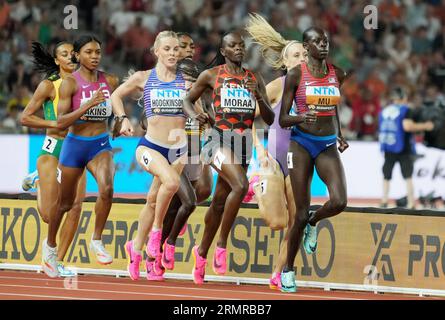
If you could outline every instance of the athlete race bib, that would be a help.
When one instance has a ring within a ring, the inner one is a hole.
[[[340,101],[340,93],[339,89],[335,86],[306,86],[306,103],[308,106],[309,110],[320,112],[333,112]]]
[[[185,130],[187,134],[191,135],[195,135],[199,134],[199,132],[200,126],[199,121],[196,120],[191,118],[187,118],[185,125]]]
[[[79,119],[89,121],[102,121],[106,120],[110,117],[112,113],[112,109],[110,97],[111,95],[108,89],[103,87],[106,85],[101,82],[100,86],[106,100],[102,103],[95,106],[90,109]],[[90,100],[95,93],[97,91],[95,90],[91,91],[82,91],[81,105]]]
[[[185,96],[186,92],[182,89],[150,89],[150,94],[151,110],[154,115],[166,115],[179,114],[183,114],[183,110],[182,108],[183,104],[183,100]]]
[[[242,88],[221,88],[221,94],[220,92],[221,100],[221,107],[223,112],[230,113],[244,113],[251,114],[255,112],[256,106],[256,101],[253,95],[249,90]]]
[[[49,136],[46,136],[42,147],[42,150],[47,152],[49,153],[53,153],[57,144],[58,140]]]

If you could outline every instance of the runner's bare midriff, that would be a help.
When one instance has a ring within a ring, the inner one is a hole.
[[[108,130],[106,122],[84,122],[86,123],[76,124],[70,127],[69,132],[76,135],[80,136],[91,137],[96,136],[105,132]]]
[[[184,128],[186,119],[183,117],[156,116],[155,116],[153,116],[148,119],[147,124],[147,134],[152,138],[160,142],[170,145],[186,142],[186,134]]]

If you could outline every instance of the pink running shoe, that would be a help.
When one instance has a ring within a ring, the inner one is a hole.
[[[154,262],[156,261],[149,261],[147,258],[146,260],[146,272],[147,270],[146,276],[147,280],[154,281],[164,281],[165,279],[163,275],[158,275],[155,273],[154,266]]]
[[[136,252],[133,247],[133,241],[128,241],[125,246],[126,251],[128,256],[128,262],[127,271],[129,272],[131,280],[138,280],[140,275],[140,264],[142,260],[142,256],[141,254]]]
[[[213,270],[216,274],[223,275],[226,273],[227,267],[227,251],[225,248],[221,248],[217,246],[215,252],[214,256],[213,261],[212,267],[213,265]]]
[[[154,261],[153,268],[155,274],[161,276],[163,276],[165,272],[165,269],[161,262],[162,258],[160,253]]]
[[[207,259],[203,258],[199,255],[198,250],[199,246],[197,245],[195,246],[194,246],[192,251],[194,259],[194,265],[192,273],[194,283],[200,285],[204,283],[205,271],[205,270],[207,263]]]
[[[160,249],[162,234],[162,230],[158,230],[156,231],[151,231],[149,235],[149,239],[147,245],[146,252],[148,256],[152,258],[156,258],[160,253]]]
[[[281,288],[281,273],[273,273],[271,278],[270,279],[269,285],[270,289],[275,290],[280,290]]]
[[[187,229],[187,223],[185,223],[179,234],[179,236],[182,236],[186,233]]]
[[[259,177],[258,175],[254,175],[249,182],[249,186],[248,191],[245,196],[242,202],[244,203],[248,203],[251,202],[254,197],[255,193],[254,188],[253,189],[254,184],[259,182]]]
[[[168,244],[167,241],[165,241],[163,249],[162,257],[161,261],[164,268],[168,270],[172,270],[174,269],[175,255],[175,246],[173,245]]]

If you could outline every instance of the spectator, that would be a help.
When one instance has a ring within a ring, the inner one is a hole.
[[[386,51],[389,57],[387,65],[392,71],[394,71],[404,66],[404,64],[409,57],[411,52],[411,47],[408,43],[405,38],[401,37],[401,38],[394,39],[394,47],[389,46]]]
[[[437,34],[433,41],[432,46],[433,51],[435,52],[440,51],[444,52],[445,50],[445,23],[443,23],[441,27],[441,29]]]
[[[31,76],[29,72],[25,70],[25,67],[23,61],[19,60],[15,62],[15,67],[11,72],[8,77],[7,81],[10,92],[14,92],[16,88],[23,85],[25,86],[30,90],[32,90],[31,85]]]
[[[153,34],[157,33],[160,19],[156,14],[154,14],[152,7],[153,7],[153,3],[152,1],[148,1],[145,5],[145,12],[142,17],[143,21],[143,26],[145,27]]]
[[[143,12],[145,8],[145,2],[147,1],[141,0],[127,0],[127,7],[130,11],[135,12]]]
[[[434,53],[431,66],[429,67],[428,72],[432,82],[440,88],[440,90],[441,90],[445,91],[445,60],[444,53],[439,51],[438,51]]]
[[[428,29],[427,36],[430,41],[433,41],[434,39],[440,32],[441,27],[444,25],[440,20],[437,15],[436,15],[434,6],[430,5],[428,5],[427,10],[427,14],[426,21],[425,25],[426,25]]]
[[[0,39],[0,77],[4,76],[5,78],[10,66],[12,61],[12,55],[10,50],[7,45],[6,41],[2,39]]]
[[[0,0],[0,30],[1,30],[7,27],[8,22],[9,24],[10,11],[11,9],[7,1],[5,0]]]
[[[375,140],[377,132],[378,126],[378,115],[380,111],[380,107],[379,100],[373,96],[372,92],[367,88],[361,88],[361,95],[356,96],[356,98],[352,101],[351,106],[353,113],[353,121],[351,124],[351,129],[357,133],[357,137],[364,140]]]
[[[431,49],[431,42],[428,38],[427,33],[427,26],[423,25],[417,28],[414,33],[412,40],[412,52],[415,54],[426,54],[430,53]]]
[[[159,30],[175,28],[179,31],[189,31],[195,39],[196,57],[204,65],[214,57],[222,34],[232,27],[243,27],[247,12],[258,12],[265,16],[275,29],[285,34],[287,38],[301,40],[301,31],[312,25],[321,25],[330,31],[333,61],[347,69],[354,68],[354,83],[348,83],[344,85],[345,102],[351,109],[343,108],[344,112],[352,111],[351,129],[358,130],[358,138],[372,137],[376,134],[363,134],[363,128],[370,125],[365,131],[372,131],[374,106],[385,104],[387,86],[401,86],[424,97],[431,84],[440,85],[439,91],[445,91],[445,64],[443,55],[445,39],[445,18],[444,1],[398,0],[385,1],[345,0],[260,0],[256,1],[240,0],[92,0],[77,0],[84,23],[79,24],[80,32],[96,32],[104,42],[104,62],[117,73],[123,75],[130,67],[147,68],[153,65],[152,55],[144,54],[143,48],[150,48],[152,39],[145,33],[156,34]],[[62,10],[63,4],[55,0],[40,1],[36,0],[18,0],[12,1],[0,0],[0,105],[4,116],[6,112],[6,102],[13,98],[14,86],[24,84],[32,90],[37,77],[29,72],[29,43],[37,38],[49,44],[63,40],[73,40],[73,34],[61,27],[59,21],[53,21],[55,10]],[[246,38],[248,51],[246,65],[262,73],[267,82],[278,75],[265,65],[255,45]],[[378,30],[367,30],[363,28],[363,7],[369,3],[379,6]],[[366,102],[361,87],[366,87],[370,92],[372,103]],[[142,17],[142,33],[137,32],[136,16]],[[13,63],[21,59],[23,65]]]
[[[414,86],[417,82],[422,73],[423,67],[422,63],[419,56],[415,54],[412,54],[409,59],[410,60],[406,61],[405,67],[406,75],[409,80]]]
[[[445,150],[445,99],[444,95],[441,95],[436,85],[432,85],[427,88],[421,110],[420,118],[425,121],[429,120],[433,121],[434,125],[434,130],[425,134],[425,142],[427,146],[441,149]]]
[[[7,107],[7,112],[6,117],[2,120],[1,124],[1,128],[0,128],[2,133],[16,134],[21,133],[21,128],[19,119],[20,115],[20,110],[19,106],[15,104],[12,104]]]
[[[144,52],[154,43],[154,35],[149,32],[142,24],[142,19],[139,15],[135,21],[134,25],[126,32],[123,38],[125,60],[134,63],[137,69],[141,69],[143,66],[142,64]]]
[[[109,22],[109,26],[115,27],[116,32],[117,37],[122,37],[134,23],[135,15],[123,8],[121,10],[117,11],[114,12],[111,16]]]
[[[381,79],[379,70],[373,69],[366,79],[363,83],[366,88],[370,91],[372,96],[378,98],[380,98],[385,95],[387,88],[385,82]]]
[[[407,207],[410,209],[415,209],[414,190],[412,178],[414,162],[413,157],[415,153],[415,146],[413,136],[414,132],[433,130],[434,125],[431,121],[419,123],[413,122],[413,111],[407,106],[408,100],[408,96],[402,88],[397,87],[391,91],[390,98],[391,104],[385,108],[379,115],[379,139],[381,150],[384,154],[385,161],[382,169],[384,178],[383,183],[383,194],[381,206],[385,208],[388,206],[388,200],[390,183],[394,166],[396,162],[400,163],[402,175],[406,182],[407,192]]]
[[[172,27],[171,25],[172,30],[183,32],[191,33],[193,31],[191,28],[191,23],[187,15],[186,15],[184,6],[182,2],[178,1],[176,4],[175,13],[172,18]]]
[[[94,10],[93,10],[98,4],[98,0],[78,0],[79,4],[79,7],[81,10],[85,19],[86,28],[89,30],[93,30],[94,14],[93,16]]]
[[[50,21],[48,16],[49,12],[48,10],[44,10],[42,13],[41,21],[39,25],[38,36],[38,41],[44,45],[48,45],[52,37],[52,29]]]

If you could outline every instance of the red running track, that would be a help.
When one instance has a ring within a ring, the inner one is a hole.
[[[425,297],[397,294],[376,294],[367,292],[345,291],[325,291],[321,289],[299,288],[298,292],[290,294],[272,290],[268,286],[254,285],[241,285],[222,283],[209,283],[199,286],[190,281],[168,280],[161,282],[148,281],[144,277],[137,281],[133,281],[129,278],[118,278],[106,276],[81,275],[73,281],[65,280],[60,278],[52,279],[43,274],[17,271],[0,271],[0,300],[106,300],[110,299],[117,300],[408,300],[431,299],[443,299],[435,297]]]

